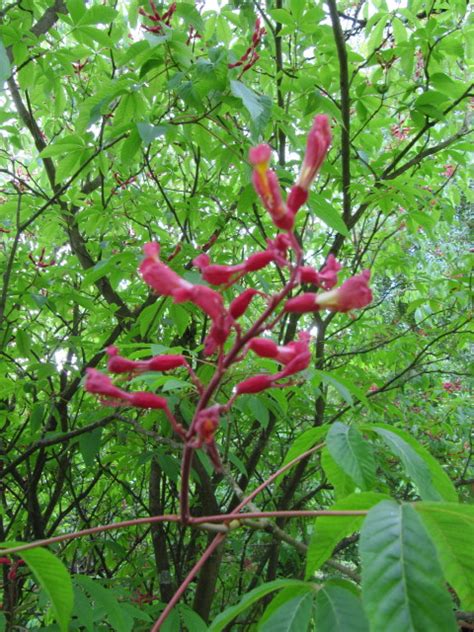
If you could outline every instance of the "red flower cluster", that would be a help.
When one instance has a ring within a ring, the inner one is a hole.
[[[320,271],[303,264],[303,252],[292,230],[296,214],[307,198],[309,188],[322,164],[331,143],[331,133],[328,119],[324,114],[315,117],[309,136],[300,176],[290,192],[287,202],[283,201],[277,176],[269,167],[271,148],[261,144],[250,151],[250,161],[254,166],[252,180],[256,190],[275,225],[283,231],[267,241],[266,249],[253,253],[234,265],[217,264],[204,252],[194,258],[193,263],[200,271],[204,282],[220,287],[220,290],[185,280],[169,264],[179,249],[165,262],[160,259],[160,245],[154,242],[144,245],[144,258],[139,267],[140,276],[157,294],[171,298],[174,303],[191,302],[210,319],[210,327],[204,342],[204,355],[217,354],[215,374],[206,386],[202,384],[183,355],[158,355],[146,360],[131,360],[120,355],[115,345],[107,348],[109,373],[130,377],[150,371],[166,371],[183,367],[189,374],[200,395],[195,415],[187,430],[177,422],[165,398],[150,392],[130,392],[116,386],[109,377],[93,368],[87,369],[85,387],[88,392],[97,394],[104,405],[162,410],[169,420],[174,431],[185,443],[185,456],[193,449],[204,448],[217,471],[222,469],[215,438],[222,414],[226,413],[239,395],[259,393],[269,388],[283,388],[295,384],[294,376],[308,368],[311,360],[310,335],[302,330],[295,341],[280,345],[261,334],[270,332],[286,312],[306,313],[325,309],[342,312],[367,306],[373,299],[369,286],[370,272],[366,270],[346,280],[340,287],[336,287],[341,264],[330,254]],[[272,359],[280,365],[278,372],[252,375],[235,385],[232,395],[225,404],[211,404],[211,399],[228,369],[243,359],[249,351],[260,357]],[[280,292],[268,295],[252,287],[243,290],[227,304],[222,293],[251,273],[261,270],[270,264],[286,269],[289,278]],[[245,333],[237,321],[245,314],[251,302],[258,295],[267,303],[264,311]],[[305,293],[288,299],[293,290],[305,283],[323,291]],[[253,43],[258,43],[261,31],[257,22]],[[188,471],[189,462],[183,456],[184,472]],[[212,237],[206,246],[206,251],[216,241]],[[226,345],[232,333],[234,337],[232,344]]]
[[[248,70],[257,62],[260,57],[256,51],[256,50],[260,43],[262,38],[266,33],[265,28],[261,24],[260,18],[257,18],[254,28],[251,44],[246,51],[237,62],[228,64],[229,69],[243,66],[241,73],[242,74]]]
[[[156,6],[153,0],[149,0],[149,2],[152,13],[148,13],[142,8],[139,9],[139,13],[154,23],[153,27],[142,24],[142,28],[150,32],[157,34],[163,33],[163,25],[170,27],[171,23],[171,19],[177,7],[176,2],[173,2],[164,13],[160,16]]]

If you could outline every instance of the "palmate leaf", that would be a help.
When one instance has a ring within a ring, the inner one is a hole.
[[[34,576],[36,580],[51,601],[56,619],[62,631],[67,632],[72,614],[74,600],[72,582],[69,573],[63,563],[47,549],[41,548],[36,548],[23,551],[19,554]],[[1,547],[14,547],[20,545],[20,542],[10,542],[1,543]]]
[[[336,422],[332,426],[327,436],[327,447],[329,452],[338,465],[348,474],[361,489],[366,490],[370,489],[375,481],[375,463],[371,447],[364,439],[360,433],[355,427]]]
[[[449,503],[420,502],[413,505],[421,517],[423,522],[435,545],[443,571],[447,580],[458,594],[463,610],[474,610],[474,506]]]
[[[359,547],[362,565],[362,596],[365,609],[372,629],[387,632],[455,632],[457,628],[453,612],[453,605],[446,587],[434,544],[429,537],[418,514],[410,504],[399,505],[393,501],[384,501],[371,509],[362,527]]]

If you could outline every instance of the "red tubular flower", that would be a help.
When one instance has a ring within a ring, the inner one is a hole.
[[[129,395],[128,400],[130,405],[138,408],[151,409],[167,409],[167,401],[165,398],[161,397],[149,392],[133,392],[128,394]]]
[[[109,357],[107,368],[111,373],[119,374],[124,373],[132,374],[140,372],[139,367],[140,363],[130,360],[119,355],[119,349],[115,346],[110,346],[106,348],[106,352]]]
[[[367,306],[372,300],[373,296],[368,284],[370,277],[370,270],[365,270],[360,274],[346,280],[341,287],[325,292],[319,294],[311,293],[306,293],[288,300],[283,309],[288,312],[303,313],[317,311],[320,309],[327,309],[331,311],[344,312]]]
[[[368,284],[370,277],[370,270],[365,270],[360,274],[346,280],[341,287],[324,293],[318,294],[316,298],[318,309],[325,308],[331,311],[346,312],[352,309],[362,308],[371,303],[373,296]]]
[[[332,289],[337,283],[337,272],[341,269],[341,265],[336,259],[333,254],[330,254],[327,260],[325,265],[318,274],[319,282],[318,284],[325,289],[328,290]]]
[[[188,363],[184,356],[178,354],[174,355],[170,354],[168,355],[162,355],[154,356],[150,359],[146,361],[143,361],[147,368],[145,369],[148,371],[165,371],[180,367],[181,366],[186,366]]]
[[[306,152],[297,186],[304,191],[308,191],[327,154],[332,138],[328,117],[325,115],[317,115],[314,120],[313,125],[309,133],[307,141]],[[297,194],[295,191],[295,198]]]
[[[288,196],[287,203],[288,209],[294,216],[303,204],[307,201],[308,197],[308,191],[302,188],[300,185],[297,184],[292,187]]]
[[[288,362],[285,367],[278,375],[278,379],[290,376],[298,372],[305,370],[309,366],[311,359],[311,354],[309,350],[304,350],[306,351],[301,352]]]
[[[246,272],[257,271],[265,267],[274,260],[274,256],[270,250],[266,250],[264,251],[255,253],[246,260],[243,265]]]
[[[190,289],[192,285],[183,279],[175,272],[159,259],[160,245],[152,241],[144,246],[145,257],[140,265],[139,270],[144,281],[158,293],[167,296],[173,296],[177,290]]]
[[[177,290],[174,294],[174,298],[176,303],[187,301],[191,301],[206,313],[207,313],[212,320],[216,320],[225,313],[222,296],[216,291],[208,287],[200,285],[191,285],[190,289],[186,288]]]
[[[212,320],[215,320],[226,313],[224,308],[222,296],[214,290],[202,285],[193,285],[182,278],[165,264],[159,260],[159,244],[155,243],[149,243],[143,248],[146,256],[140,266],[140,272],[145,282],[162,295],[172,296],[176,303],[191,301],[209,315]]]
[[[247,394],[251,394],[260,392],[269,388],[273,386],[274,376],[264,374],[260,374],[249,378],[246,380],[236,385],[235,389],[236,395]]]
[[[254,296],[260,292],[252,288],[248,288],[238,296],[232,301],[229,307],[229,312],[233,319],[237,319],[244,314]]]
[[[271,148],[267,145],[263,144],[251,149],[249,153],[249,160],[254,167],[252,178],[253,185],[263,204],[271,216],[274,224],[278,227],[289,231],[293,226],[293,215],[288,210],[282,199],[281,192],[277,176],[273,171],[268,168],[271,152]]]
[[[300,266],[298,270],[299,279],[301,283],[308,283],[314,285],[319,285],[319,276],[318,272],[314,269],[308,266]]]
[[[311,338],[310,333],[303,331],[298,333],[298,340],[290,342],[286,345],[277,347],[278,351],[276,358],[279,363],[286,365],[291,362],[296,358],[310,353],[309,350],[309,345]]]
[[[100,396],[101,402],[105,405],[109,405],[113,406],[118,405],[128,405],[130,394],[115,386],[110,379],[110,378],[94,368],[87,368],[86,373],[85,390],[90,393],[97,394]]]
[[[240,272],[244,270],[244,265],[242,264],[234,266],[221,265],[217,264],[211,264],[209,256],[206,254],[201,254],[193,260],[193,264],[198,267],[201,272],[203,279],[209,283],[216,285],[227,284],[231,282]]]
[[[313,293],[305,293],[296,297],[289,299],[286,303],[284,307],[284,311],[288,312],[299,313],[307,313],[315,311],[318,309],[316,301],[317,294]]]
[[[112,373],[119,374],[123,373],[132,374],[140,374],[149,371],[165,371],[187,365],[186,359],[181,355],[161,355],[155,356],[148,360],[134,361],[130,360],[119,355],[118,347],[110,346],[105,350],[109,357],[107,368]]]
[[[132,406],[140,408],[153,409],[167,409],[167,400],[152,393],[144,392],[135,392],[129,393],[113,385],[109,377],[92,368],[87,368],[86,373],[85,391],[92,393],[99,394],[102,405],[113,406]]]
[[[273,358],[277,358],[279,352],[279,348],[277,344],[272,340],[263,338],[255,338],[250,341],[248,347],[253,351],[260,357]]]

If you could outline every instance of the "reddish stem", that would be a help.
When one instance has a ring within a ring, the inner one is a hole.
[[[191,570],[163,611],[158,619],[153,626],[150,632],[158,632],[169,614],[181,597],[190,583],[194,578],[202,567],[206,561],[225,538],[225,534],[218,533],[216,536],[195,565]]]
[[[138,518],[105,525],[101,525],[94,527],[74,532],[32,542],[5,549],[0,549],[3,555],[10,555],[18,552],[65,541],[110,530],[113,530],[143,524],[148,524],[162,522],[180,522],[180,516],[173,514],[142,518]]]
[[[238,512],[252,500],[257,495],[264,489],[280,475],[297,463],[318,450],[326,444],[322,443],[317,445],[298,456],[288,463],[280,468],[260,485],[250,494],[236,507],[234,511]]]

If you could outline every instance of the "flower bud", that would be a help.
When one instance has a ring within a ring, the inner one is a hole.
[[[278,354],[278,346],[273,340],[262,338],[255,338],[250,341],[248,347],[257,354],[259,357],[276,358]]]
[[[297,186],[306,191],[308,190],[324,160],[330,145],[332,137],[327,115],[317,115],[314,120],[313,125],[309,133],[307,141],[306,152]]]
[[[236,385],[235,390],[237,395],[244,394],[248,394],[257,393],[272,387],[273,383],[273,378],[269,375],[260,374],[249,378],[246,380]]]
[[[319,308],[316,303],[316,293],[305,293],[293,298],[289,299],[286,303],[284,307],[284,311],[288,312],[301,313],[306,313],[315,311]]]
[[[135,407],[147,409],[167,409],[167,400],[152,393],[148,392],[132,392],[134,393],[129,393],[129,397],[128,397],[130,404]]]
[[[229,307],[229,312],[233,319],[237,319],[244,314],[254,296],[260,292],[252,288],[248,288],[238,296],[232,301]]]
[[[251,255],[244,263],[245,271],[249,272],[253,271],[257,271],[263,268],[271,262],[272,262],[274,258],[272,253],[266,250],[267,251],[258,252]]]

